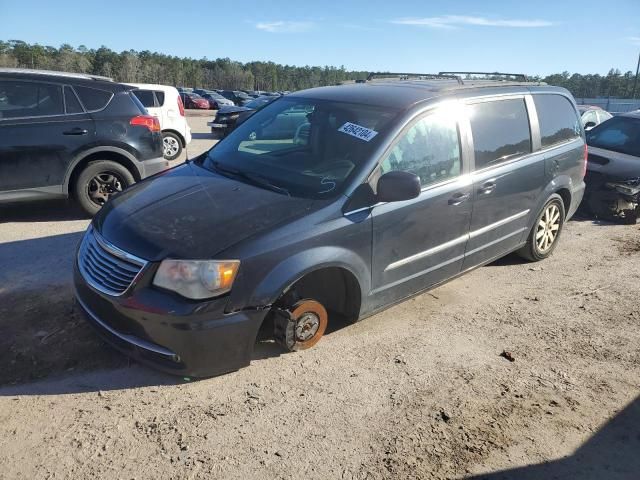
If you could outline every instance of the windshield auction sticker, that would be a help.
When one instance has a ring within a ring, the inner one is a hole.
[[[368,142],[374,138],[377,134],[379,133],[375,131],[359,125],[347,122],[337,130],[360,139]]]

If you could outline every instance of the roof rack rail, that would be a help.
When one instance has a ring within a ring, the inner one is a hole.
[[[462,79],[458,75],[446,73],[440,73],[436,74],[430,73],[406,73],[384,72],[370,72],[367,77],[367,81],[370,81],[377,77],[380,78],[398,77],[402,80],[406,80],[410,77],[426,80],[455,80],[462,85],[463,83]]]
[[[112,78],[104,76],[90,74],[59,71],[37,69],[19,68],[0,68],[0,73],[23,73],[43,75],[49,75],[66,77],[73,78],[79,78],[90,79],[100,81],[106,81],[113,82]]]
[[[526,74],[518,73],[513,73],[491,72],[469,72],[464,71],[460,72],[439,72],[439,75],[455,75],[459,76],[466,75],[483,75],[487,77],[494,77],[498,76],[503,77],[511,77],[512,80],[527,82],[528,80]]]

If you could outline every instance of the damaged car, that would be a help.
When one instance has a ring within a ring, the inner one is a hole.
[[[587,211],[597,218],[635,224],[640,214],[640,112],[632,112],[612,118],[587,132],[587,141],[589,148],[587,174],[585,178],[586,187],[584,202]]]
[[[326,331],[366,317],[515,251],[530,262],[550,258],[559,242],[565,222],[574,214],[583,196],[586,153],[584,133],[574,100],[567,90],[527,81],[523,74],[515,82],[463,80],[462,76],[415,74],[415,79],[373,79],[365,83],[317,88],[289,94],[261,108],[208,151],[194,159],[137,184],[111,199],[93,220],[78,247],[74,265],[75,298],[88,321],[112,345],[140,361],[177,375],[205,378],[249,365],[257,338],[273,340],[286,351],[301,351],[316,345]]]

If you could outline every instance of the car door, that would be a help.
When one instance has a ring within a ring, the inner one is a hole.
[[[4,196],[21,196],[20,191],[29,190],[29,196],[47,194],[62,195],[65,176],[73,160],[82,149],[90,143],[95,131],[93,120],[83,109],[71,87],[51,83],[7,80],[0,82],[0,130],[0,193]]]
[[[376,205],[372,211],[373,235],[372,281],[375,307],[398,300],[449,278],[461,271],[470,222],[472,188],[467,174],[468,164],[462,145],[455,108],[438,108],[430,111],[410,123],[396,139],[381,161],[374,178],[393,170],[401,170],[414,173],[420,177],[422,191],[417,198],[407,201]]]
[[[537,120],[529,122],[529,114],[536,118],[532,99],[528,94],[505,97],[475,99],[467,102],[467,127],[472,142],[474,161],[472,177],[474,201],[468,242],[463,269],[468,269],[495,259],[511,251],[521,243],[527,232],[530,214],[545,184],[544,153],[533,153],[532,137],[539,138],[538,134],[532,136],[531,125],[537,126]]]

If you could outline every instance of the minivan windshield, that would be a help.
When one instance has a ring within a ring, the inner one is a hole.
[[[203,166],[213,171],[287,195],[311,198],[328,198],[340,194],[353,176],[363,168],[399,111],[391,108],[306,98],[285,97],[275,101],[258,111],[211,149],[203,160]]]
[[[614,117],[594,128],[587,133],[587,143],[591,146],[634,156],[640,157],[640,118],[627,117],[622,116],[618,117]]]

